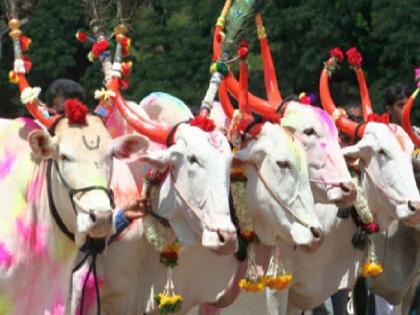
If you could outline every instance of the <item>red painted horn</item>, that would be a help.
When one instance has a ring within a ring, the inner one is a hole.
[[[124,118],[130,125],[134,129],[139,133],[147,137],[151,140],[158,143],[163,144],[167,144],[167,139],[170,133],[171,127],[167,126],[163,126],[146,120],[140,116],[130,108],[127,105],[124,99],[120,93],[120,83],[118,78],[113,77],[108,87],[111,90],[115,93],[115,97],[113,98],[113,102]],[[169,140],[172,144],[173,139]]]
[[[329,88],[329,75],[328,71],[325,66],[321,73],[320,84],[320,97],[323,108],[332,116],[336,124],[337,128],[352,138],[355,136],[356,129],[358,125],[357,123],[347,118],[344,111],[340,111],[336,106],[331,96]],[[357,135],[360,139],[363,136],[366,125],[362,125],[358,130]]]
[[[420,146],[420,138],[415,132],[411,124],[411,112],[415,99],[417,96],[420,90],[418,87],[415,92],[410,96],[403,108],[402,113],[402,126],[403,128],[407,133],[410,137],[413,142],[417,147]]]

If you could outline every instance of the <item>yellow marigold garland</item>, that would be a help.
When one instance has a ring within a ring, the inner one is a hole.
[[[279,244],[279,240],[277,237],[275,247],[272,256],[270,260],[269,266],[265,276],[263,277],[263,281],[266,287],[274,290],[279,290],[286,289],[290,283],[293,279],[293,275],[289,273],[286,273],[285,269],[281,260],[281,254]]]
[[[383,267],[378,261],[376,256],[375,251],[374,243],[370,240],[369,241],[368,254],[367,261],[362,265],[361,269],[361,273],[363,277],[376,277],[382,274],[383,272]]]
[[[149,215],[144,219],[145,234],[148,241],[156,250],[160,252],[160,262],[167,267],[167,277],[165,286],[163,292],[156,295],[155,300],[158,306],[161,315],[178,312],[181,308],[183,299],[181,295],[175,294],[173,279],[173,268],[178,265],[179,254],[181,247],[177,240],[171,243],[166,238],[160,230],[160,225],[156,219]],[[142,197],[151,197],[153,200],[153,195],[156,195],[156,190],[146,178],[143,185]],[[147,196],[146,191],[151,190],[150,196]]]

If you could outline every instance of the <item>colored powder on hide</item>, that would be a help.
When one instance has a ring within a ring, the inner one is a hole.
[[[30,224],[26,226],[22,219],[16,219],[16,228],[23,240],[29,243],[32,252],[37,255],[42,253],[45,249],[46,242],[45,235],[45,228],[35,224]]]
[[[29,184],[27,194],[27,201],[28,203],[32,203],[35,202],[36,198],[40,196],[42,187],[42,185],[44,178],[43,176],[38,176]]]
[[[13,305],[10,299],[9,299],[5,297],[1,297],[0,295],[0,315],[2,315],[11,314],[13,311]]]
[[[83,308],[84,312],[82,313],[89,313],[89,310],[95,305],[96,301],[96,296],[95,283],[94,278],[92,274],[90,274],[88,279],[87,280],[85,291],[84,304]],[[87,275],[87,270],[86,272],[82,278],[82,280],[80,283],[80,292],[82,292],[83,285],[85,282]],[[99,288],[102,287],[102,286],[104,282],[103,278],[98,276],[98,279],[97,277]],[[81,305],[78,305],[77,310],[77,315],[80,315],[81,311]],[[80,299],[79,302],[80,304]]]
[[[0,266],[5,266],[6,268],[10,267],[13,261],[13,258],[10,252],[8,251],[3,243],[0,243]],[[0,313],[1,315],[1,311]]]
[[[0,180],[4,179],[9,173],[11,170],[13,166],[16,159],[16,156],[6,156],[6,158],[0,164]]]

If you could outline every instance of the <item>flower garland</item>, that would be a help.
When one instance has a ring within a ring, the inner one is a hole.
[[[177,240],[169,242],[160,228],[160,225],[156,218],[149,215],[144,218],[144,225],[146,238],[156,251],[160,252],[160,261],[167,269],[167,277],[165,286],[163,292],[156,295],[155,300],[158,306],[161,315],[178,312],[181,308],[183,299],[180,295],[176,294],[173,281],[173,268],[178,265],[179,253],[181,247]],[[151,170],[144,179],[142,193],[142,197],[153,198],[157,194],[159,187],[158,185],[160,181],[156,181],[157,178],[163,179],[160,173],[154,170]]]
[[[280,249],[278,244],[279,240],[277,239],[267,272],[264,276],[259,276],[257,266],[255,259],[255,252],[254,247],[258,242],[258,238],[255,232],[254,225],[248,209],[244,203],[245,191],[245,181],[231,181],[231,190],[233,202],[240,229],[240,236],[245,242],[248,248],[248,263],[245,278],[240,279],[238,285],[242,290],[255,293],[260,292],[266,287],[273,289],[279,290],[287,288],[293,277],[291,274],[286,272],[281,261]]]
[[[375,221],[373,215],[363,194],[363,190],[359,179],[357,175],[353,173],[352,178],[354,183],[357,191],[357,195],[356,199],[355,206],[356,211],[362,222],[362,227],[363,231],[367,234],[368,255],[366,261],[361,268],[361,272],[362,276],[367,277],[375,277],[380,275],[383,271],[383,267],[378,261],[377,257],[375,253],[375,247],[373,242],[370,237],[371,234],[379,232],[379,225]]]

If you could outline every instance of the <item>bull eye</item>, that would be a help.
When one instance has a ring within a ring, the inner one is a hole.
[[[60,154],[60,159],[63,161],[70,161],[71,160],[70,157],[65,154]]]
[[[384,149],[380,149],[378,152],[381,156],[385,157],[389,156],[388,155],[385,151]]]
[[[277,161],[276,163],[278,167],[282,168],[283,169],[290,169],[290,165],[288,161]]]
[[[189,156],[188,157],[188,161],[192,164],[198,164],[198,161],[195,155],[191,155]]]
[[[315,129],[311,127],[311,128],[304,129],[303,133],[304,131],[304,135],[305,133],[308,137],[309,136],[316,134],[315,130],[313,130]]]

